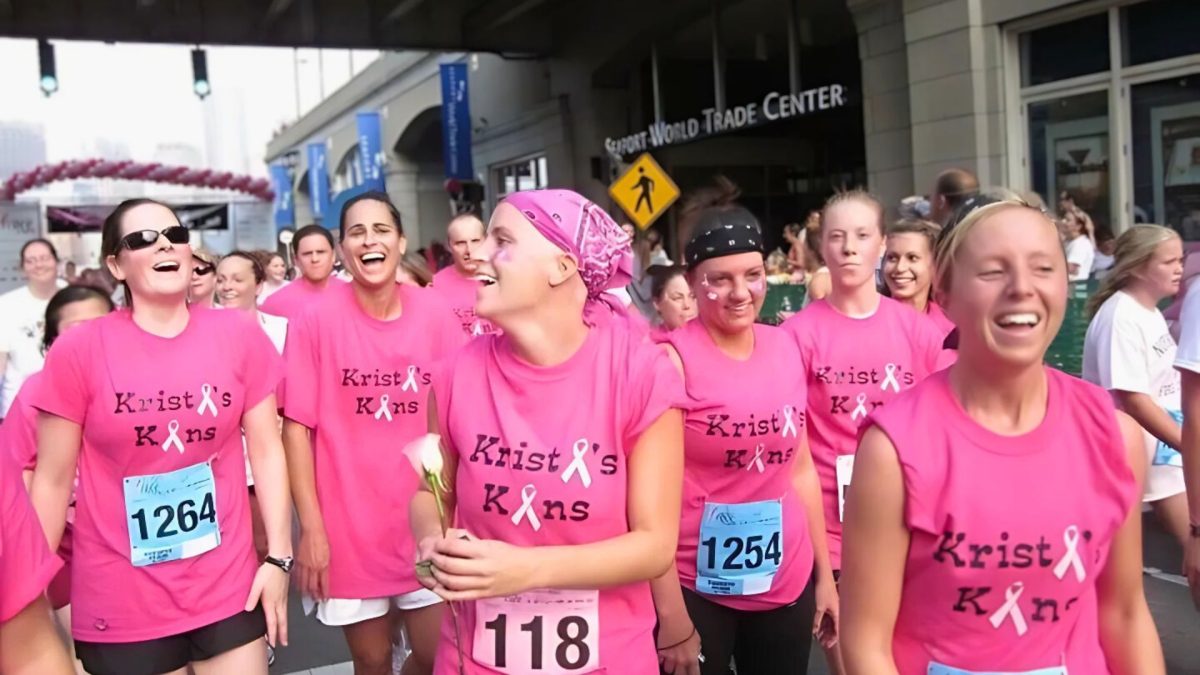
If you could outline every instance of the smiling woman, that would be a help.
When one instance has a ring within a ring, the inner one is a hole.
[[[339,220],[342,258],[353,281],[332,285],[290,321],[286,350],[287,372],[284,401],[284,439],[301,531],[297,568],[300,589],[322,623],[343,628],[357,672],[378,672],[391,664],[390,622],[393,608],[399,610],[414,649],[406,668],[426,673],[432,666],[443,605],[417,582],[412,558],[415,545],[405,517],[418,482],[398,448],[427,431],[428,393],[435,365],[450,356],[466,339],[454,316],[434,290],[396,283],[396,273],[407,244],[399,212],[383,192],[366,192],[345,202]],[[320,245],[325,240],[317,234],[308,238]]]
[[[1130,418],[1115,411],[1107,391],[1044,366],[1043,357],[1062,320],[1067,300],[1067,262],[1054,223],[1038,210],[1013,197],[978,205],[940,239],[937,252],[939,298],[959,330],[958,361],[867,416],[846,504],[842,586],[844,654],[849,675],[985,672],[1035,672],[1057,675],[1079,672],[1164,673],[1162,651],[1142,589],[1139,483],[1146,464],[1141,432]],[[1044,562],[1031,565],[1018,562],[1036,549]],[[997,542],[994,556],[979,556],[983,542]]]
[[[67,284],[57,278],[58,254],[51,242],[37,237],[26,242],[20,250],[21,270],[29,283],[0,296],[0,351],[0,375],[2,382],[0,389],[0,419],[4,418],[24,380],[42,368],[44,356],[39,346],[42,338],[42,318],[48,302],[57,290]]]
[[[62,535],[75,476],[79,481],[72,575],[73,638],[86,671],[99,675],[162,673],[191,666],[198,675],[222,672],[267,673],[263,636],[272,644],[287,642],[286,596],[291,537],[287,475],[275,415],[275,389],[283,367],[263,331],[236,312],[192,311],[187,304],[193,261],[187,232],[169,207],[150,199],[124,201],[103,223],[101,249],[110,272],[124,284],[128,309],[91,320],[58,337],[29,405],[38,410],[37,457],[30,493],[47,539],[56,547]],[[252,547],[242,451],[244,432],[271,553],[279,564],[259,564]]]

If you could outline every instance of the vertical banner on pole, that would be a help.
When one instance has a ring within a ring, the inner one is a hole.
[[[286,166],[277,163],[270,166],[271,177],[275,194],[273,208],[273,220],[276,230],[295,226],[295,214],[293,188],[290,172]]]
[[[325,142],[314,142],[307,145],[309,189],[313,215],[315,219],[323,225],[330,208],[330,191],[327,164],[327,151]]]
[[[466,63],[443,63],[440,67],[442,94],[442,111],[443,157],[446,177],[467,180],[474,180],[471,151],[471,121],[469,107],[467,68]]]
[[[386,161],[381,142],[381,124],[379,112],[357,112],[356,119],[358,137],[360,172],[363,181],[362,185],[368,190],[385,191],[385,185],[384,168]]]

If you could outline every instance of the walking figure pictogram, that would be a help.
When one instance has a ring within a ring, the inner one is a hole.
[[[651,195],[654,189],[655,181],[645,175],[645,169],[639,166],[638,171],[640,176],[634,187],[642,191],[637,199],[634,211],[640,211],[643,200],[646,204],[647,211],[653,215],[654,211],[651,200]]]

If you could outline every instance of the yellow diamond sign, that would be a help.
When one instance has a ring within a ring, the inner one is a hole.
[[[680,195],[679,189],[649,153],[644,153],[635,160],[620,178],[610,185],[609,194],[613,199],[629,216],[631,220],[640,229],[644,230],[663,214]]]

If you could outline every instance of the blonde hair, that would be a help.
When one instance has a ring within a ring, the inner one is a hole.
[[[820,212],[820,229],[823,234],[829,210],[836,205],[847,202],[858,201],[874,208],[878,215],[877,225],[881,236],[885,234],[885,209],[881,200],[869,192],[861,188],[855,188],[847,190],[838,190],[826,200]]]
[[[1054,221],[1041,209],[1033,205],[1011,190],[1001,188],[987,191],[967,201],[946,227],[941,230],[937,242],[934,255],[935,278],[933,287],[936,291],[945,293],[948,289],[955,260],[961,247],[972,230],[987,218],[1002,211],[1014,208],[1031,209],[1042,215],[1050,225],[1054,226]],[[1060,238],[1060,250],[1065,255]],[[972,205],[979,202],[979,206]]]
[[[1101,306],[1118,291],[1127,286],[1139,269],[1152,258],[1159,244],[1175,239],[1180,239],[1180,235],[1174,230],[1159,225],[1142,224],[1133,226],[1117,237],[1113,266],[1109,274],[1103,281],[1098,290],[1087,302],[1087,311],[1089,316],[1094,316]]]

